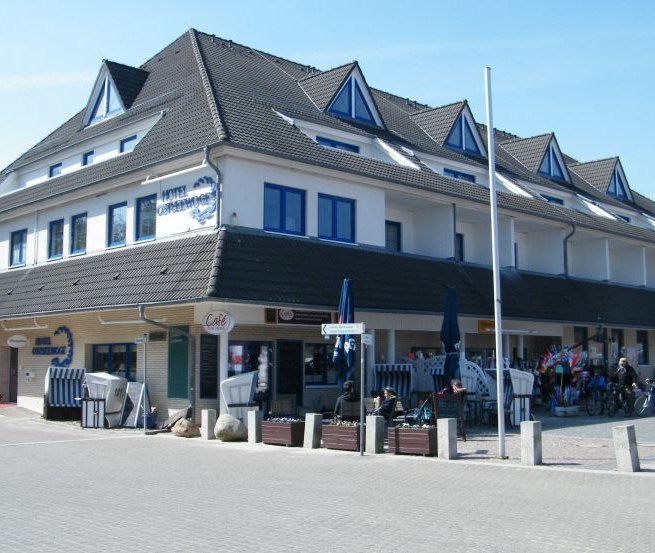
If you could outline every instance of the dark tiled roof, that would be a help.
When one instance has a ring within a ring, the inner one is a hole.
[[[552,139],[554,134],[550,133],[534,137],[515,139],[500,143],[499,146],[516,159],[532,173],[537,173],[551,139]]]
[[[330,103],[354,68],[356,67],[356,63],[352,63],[327,71],[308,76],[298,82],[301,87],[320,111],[325,111]]]
[[[425,132],[429,136],[442,146],[447,138],[449,133],[466,104],[465,102],[458,102],[449,105],[433,109],[428,109],[418,112],[412,113],[410,116]]]
[[[573,164],[569,165],[570,170],[572,171],[585,181],[593,186],[604,194],[606,194],[609,186],[610,179],[618,161],[618,157],[606,159],[584,163]]]
[[[141,90],[148,76],[148,72],[142,69],[136,68],[110,61],[105,61],[105,63],[124,105],[126,109],[130,108]]]
[[[176,240],[160,241],[96,255],[85,256],[27,269],[7,271],[0,274],[0,317],[7,317],[51,312],[76,311],[121,306],[135,306],[142,303],[179,302],[205,297],[215,257],[216,243],[216,233],[209,233]]]
[[[211,296],[228,301],[243,301],[267,305],[282,305],[334,309],[338,299],[342,278],[352,278],[356,309],[392,312],[438,313],[443,311],[448,286],[457,288],[460,314],[474,317],[493,317],[493,284],[491,270],[483,267],[357,247],[342,246],[313,240],[275,236],[262,233],[229,228],[220,234],[216,267],[212,280]],[[655,313],[651,308],[655,299],[655,292],[641,288],[598,283],[557,276],[525,273],[509,269],[502,271],[502,287],[503,317],[513,319],[594,324],[600,319],[603,323],[655,328]]]

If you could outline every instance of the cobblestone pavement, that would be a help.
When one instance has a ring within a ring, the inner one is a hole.
[[[0,409],[0,550],[4,553],[60,552],[73,550],[85,552],[235,552],[378,551],[592,552],[645,551],[655,540],[652,507],[655,490],[655,476],[651,471],[625,475],[604,468],[610,465],[599,427],[585,433],[593,437],[571,435],[570,428],[552,428],[544,418],[544,467],[520,467],[516,453],[517,434],[507,434],[509,460],[497,460],[497,437],[485,431],[473,433],[467,442],[458,441],[460,460],[452,461],[406,456],[360,454],[176,438],[169,434],[147,436],[136,430],[85,430],[72,423],[50,423],[37,418],[12,416]],[[619,419],[604,424],[626,423]]]

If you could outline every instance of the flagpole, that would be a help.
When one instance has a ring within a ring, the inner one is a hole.
[[[498,438],[498,458],[505,458],[505,436],[503,362],[502,332],[501,293],[499,267],[498,236],[498,222],[496,192],[495,165],[495,148],[492,112],[492,106],[490,68],[486,66],[484,71],[485,79],[485,85],[487,120],[490,203],[492,254],[493,261],[494,307],[496,363],[497,379],[497,408]]]

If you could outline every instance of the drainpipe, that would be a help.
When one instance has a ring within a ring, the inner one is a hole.
[[[184,330],[156,321],[145,316],[145,305],[139,303],[138,308],[138,315],[140,320],[144,322],[163,329],[174,334],[186,337],[188,341],[188,359],[187,363],[189,372],[188,377],[188,400],[192,410],[192,417],[196,420],[195,403],[195,370],[193,360],[192,335]]]
[[[223,188],[222,175],[217,165],[210,158],[210,146],[205,146],[204,150],[205,162],[215,171],[217,179],[216,189],[217,201],[216,229],[220,228],[222,225],[222,215],[223,209],[222,205],[223,201]]]
[[[568,242],[570,238],[574,235],[576,231],[576,227],[575,223],[571,223],[572,229],[570,233],[565,237],[563,242],[564,250],[564,272],[565,276],[569,276],[568,252]]]

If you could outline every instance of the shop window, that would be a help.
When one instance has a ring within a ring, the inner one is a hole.
[[[248,341],[230,341],[228,349],[228,376],[233,376],[257,370],[259,370],[258,383],[258,390],[263,391],[267,388],[271,377],[272,357],[272,346],[271,342]]]
[[[304,351],[304,377],[306,386],[331,385],[337,385],[338,372],[332,361],[333,355],[334,345],[322,344],[305,344]]]
[[[138,198],[136,204],[136,241],[156,238],[155,237],[156,231],[156,207],[157,195],[154,194],[149,196]]]
[[[387,250],[394,252],[402,252],[401,241],[401,223],[397,222],[389,221],[385,221],[385,246]]]
[[[10,266],[21,266],[26,264],[27,229],[23,229],[11,233]]]
[[[71,219],[71,247],[70,245],[71,254],[81,254],[86,252],[87,232],[87,213],[82,213],[73,216]]]
[[[64,219],[53,221],[49,225],[48,246],[48,259],[54,259],[61,258],[63,254],[63,245]]]
[[[649,364],[649,352],[648,335],[648,331],[644,330],[636,330],[636,342],[637,364],[642,365]]]
[[[355,204],[354,200],[347,199],[323,194],[319,194],[318,199],[318,234],[319,238],[345,242],[354,242],[355,236]]]
[[[134,381],[137,367],[137,353],[136,346],[131,343],[119,343],[117,344],[97,344],[93,346],[93,372],[107,372],[114,375],[125,378],[129,381]]]
[[[588,351],[588,328],[584,327],[576,326],[574,329],[574,344],[579,344],[583,351]]]
[[[305,191],[273,184],[265,183],[264,198],[264,230],[289,234],[300,235],[305,235]]]
[[[126,241],[126,225],[127,203],[123,201],[122,203],[111,205],[108,211],[108,246],[116,246],[125,245]]]

